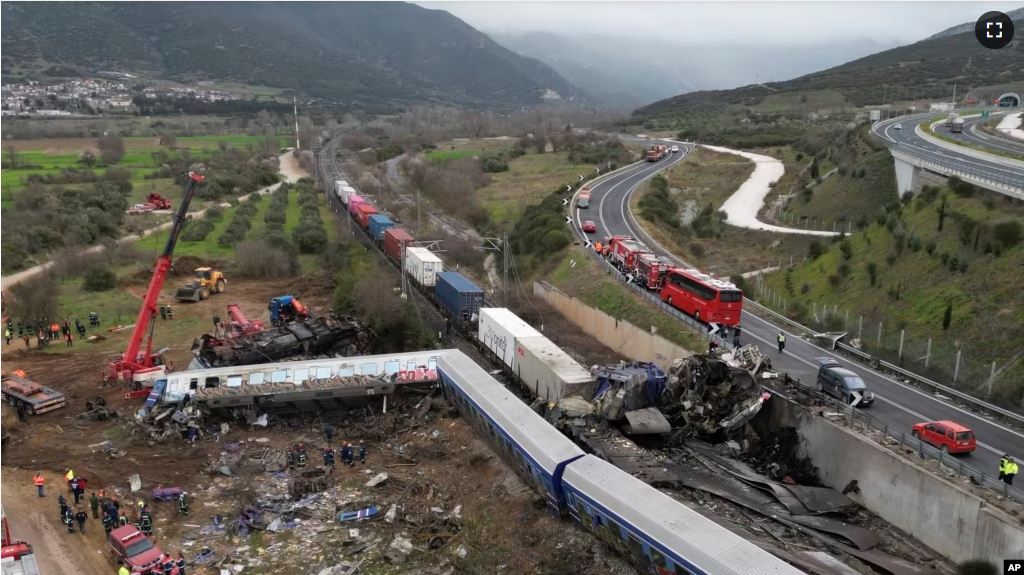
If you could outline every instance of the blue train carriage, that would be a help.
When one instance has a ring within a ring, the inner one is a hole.
[[[386,216],[381,214],[375,214],[368,217],[368,231],[372,240],[379,245],[383,240],[384,232],[388,229],[395,227],[394,222]]]
[[[633,562],[642,573],[656,573],[660,575],[804,575],[800,571],[751,542],[605,461],[590,455],[570,462],[562,475],[563,490],[571,519],[587,530],[592,532]]]
[[[472,322],[474,318],[478,318],[481,308],[484,304],[484,292],[469,280],[457,272],[446,271],[436,274],[436,281],[434,291],[434,297],[441,308],[457,321]]]
[[[566,506],[562,488],[562,473],[568,463],[584,456],[584,452],[532,410],[471,359],[458,350],[444,350],[437,361],[438,374],[444,394],[451,404],[456,406],[466,419],[511,465],[522,478],[539,492],[544,494],[548,509],[553,514],[560,515]]]

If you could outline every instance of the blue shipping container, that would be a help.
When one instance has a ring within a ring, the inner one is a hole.
[[[448,311],[451,316],[457,319],[469,319],[474,315],[479,315],[479,311],[485,301],[483,291],[459,273],[455,272],[441,272],[436,275],[436,283],[434,289],[435,297],[443,309]]]
[[[383,235],[386,230],[394,227],[394,223],[386,216],[378,214],[369,216],[368,221],[368,226],[371,237],[375,240],[380,241],[383,239]]]

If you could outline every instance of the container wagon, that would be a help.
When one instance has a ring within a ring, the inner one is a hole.
[[[383,240],[383,236],[385,231],[394,227],[394,224],[392,220],[386,216],[379,214],[375,214],[368,217],[368,229],[371,237],[375,242],[379,243]]]
[[[474,284],[457,272],[448,271],[436,274],[437,279],[434,291],[434,297],[439,306],[451,317],[465,321],[472,321],[474,317],[478,316],[480,309],[484,303],[484,292]]]
[[[351,194],[353,195],[348,196],[348,204],[347,204],[349,212],[352,216],[357,216],[358,210],[358,206],[366,203],[366,200],[360,196],[355,194]]]
[[[514,372],[517,361],[517,356],[515,350],[515,342],[517,338],[526,337],[542,337],[542,334],[517,316],[509,310],[504,308],[481,308],[479,316],[477,335],[477,340],[500,360],[507,367]]]
[[[566,396],[577,395],[585,397],[592,397],[596,387],[595,379],[590,372],[559,347],[544,336],[518,336],[514,340],[515,360],[514,373],[519,380],[531,390],[536,397],[556,403]]]
[[[369,217],[379,213],[373,206],[368,203],[362,203],[357,206],[356,215],[361,227],[365,230],[367,230],[369,226]]]
[[[404,271],[419,285],[425,288],[433,288],[436,282],[436,274],[443,271],[443,262],[434,254],[427,249],[422,247],[407,247],[405,254]]]
[[[402,249],[414,241],[413,237],[404,230],[399,228],[392,228],[385,230],[384,235],[383,246],[384,252],[396,262],[402,262]]]

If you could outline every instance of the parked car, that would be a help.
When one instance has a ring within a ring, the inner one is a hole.
[[[874,400],[873,392],[869,390],[861,377],[854,372],[841,366],[833,357],[820,357],[815,360],[821,365],[817,377],[817,387],[819,391],[832,395],[848,405],[852,405],[857,399],[856,407],[866,407],[872,405]]]
[[[126,566],[134,573],[142,573],[147,572],[157,566],[165,558],[165,554],[157,547],[137,528],[133,524],[113,529],[108,536],[108,544],[117,562]]]
[[[939,448],[944,452],[956,454],[961,453],[967,454],[973,452],[976,448],[976,439],[972,431],[967,427],[952,421],[945,420],[941,421],[916,423],[912,428],[912,435],[924,442]]]
[[[582,228],[585,233],[596,233],[596,225],[594,221],[590,220],[585,220],[582,225]]]
[[[678,146],[675,145],[671,147],[671,152],[673,153],[677,153],[680,151]]]

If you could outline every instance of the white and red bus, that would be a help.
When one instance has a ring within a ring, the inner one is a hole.
[[[728,282],[713,278],[694,269],[686,269],[674,268],[666,273],[660,295],[663,301],[700,321],[717,323],[732,326],[739,323],[742,309],[743,293],[739,288]]]

